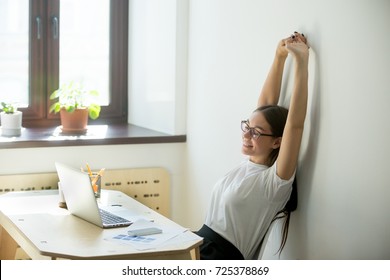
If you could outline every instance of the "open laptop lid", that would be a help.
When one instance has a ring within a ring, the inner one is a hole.
[[[91,184],[90,180],[89,175],[81,171],[70,167],[56,161],[55,164],[59,178],[61,186],[68,209],[72,214],[96,225],[103,228],[103,226],[98,207]]]

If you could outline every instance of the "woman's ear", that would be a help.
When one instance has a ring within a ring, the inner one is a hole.
[[[276,138],[275,139],[273,145],[273,149],[277,149],[281,147],[280,146],[282,141],[282,137],[278,137]]]

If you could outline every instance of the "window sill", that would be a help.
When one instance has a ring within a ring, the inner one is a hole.
[[[94,125],[88,126],[88,131],[82,135],[74,135],[62,134],[60,127],[44,128],[23,128],[21,136],[17,137],[6,137],[0,136],[0,149],[7,148],[22,148],[45,147],[75,146],[96,145],[132,144],[172,143],[186,142],[186,135],[171,135],[144,128],[129,124],[115,124],[113,125]]]

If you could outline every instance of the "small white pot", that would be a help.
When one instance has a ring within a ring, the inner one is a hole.
[[[1,112],[0,114],[1,122],[1,130],[2,136],[12,137],[13,136],[19,136],[21,135],[22,121],[22,113],[21,111],[17,111],[12,114],[6,114],[5,112]]]

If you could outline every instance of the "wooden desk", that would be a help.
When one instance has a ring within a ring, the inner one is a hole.
[[[109,240],[116,232],[123,232],[124,228],[108,229],[103,229],[72,215],[65,209],[58,207],[58,190],[43,191],[11,192],[0,196],[0,216],[1,232],[0,255],[1,259],[14,258],[16,247],[12,245],[13,240],[33,259],[101,259],[191,259],[191,255],[199,259],[199,247],[202,243],[202,239],[190,231],[185,232],[155,249],[143,251],[136,250],[133,246],[120,244]],[[111,205],[116,204],[135,212],[162,225],[167,225],[180,228],[177,224],[133,199],[118,191],[102,190],[101,205]]]

